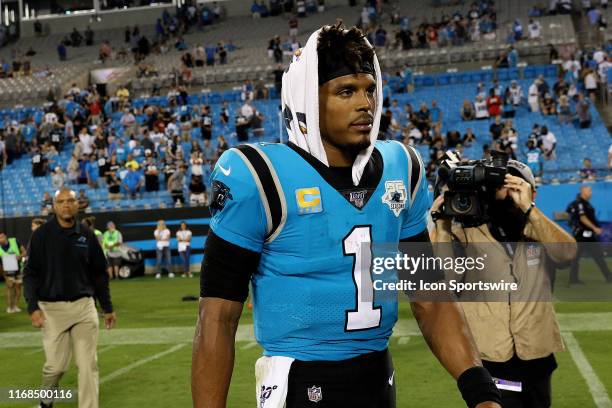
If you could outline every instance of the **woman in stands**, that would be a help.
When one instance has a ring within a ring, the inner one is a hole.
[[[468,100],[466,99],[464,102],[460,112],[462,120],[466,121],[470,121],[475,119],[475,112],[473,104]]]

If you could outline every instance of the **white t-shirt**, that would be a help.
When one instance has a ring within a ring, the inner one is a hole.
[[[605,54],[602,50],[596,50],[593,55],[593,59],[599,64],[604,60]]]
[[[79,140],[83,145],[83,153],[88,155],[92,153],[93,153],[93,144],[95,139],[93,136],[86,133],[84,134],[80,133],[82,134],[79,134]]]
[[[422,138],[422,134],[420,130],[418,128],[414,127],[415,128],[411,129],[408,136],[411,138],[415,139],[416,141],[420,141]]]
[[[510,91],[512,102],[515,106],[520,104],[523,97],[523,93],[521,88],[520,87],[520,86],[515,87],[517,88],[509,87]]]
[[[487,107],[486,101],[482,100],[483,101],[476,101],[474,104],[476,116],[476,118],[484,118],[489,117],[489,113]]]
[[[179,252],[183,252],[187,250],[187,249],[190,245],[190,241],[192,236],[192,232],[189,230],[179,230],[176,234],[177,239],[178,243],[178,248]]]
[[[162,249],[166,247],[169,247],[170,243],[170,239],[171,235],[170,231],[167,228],[163,230],[156,229],[154,232],[154,235],[157,241],[157,245],[156,243],[158,249]]]
[[[532,104],[538,102],[538,88],[536,84],[534,83],[529,87],[528,94],[528,103]]]
[[[528,25],[529,35],[531,39],[539,38],[541,34],[541,26],[539,22],[538,21],[534,21],[533,23]]]
[[[240,114],[246,118],[249,119],[253,116],[255,112],[252,106],[248,105],[249,104],[244,104],[240,109]]]
[[[58,119],[57,115],[56,114],[52,112],[49,112],[44,115],[44,119],[45,123],[52,124],[53,124],[57,123]]]
[[[542,146],[545,151],[550,151],[553,147],[553,146],[557,141],[556,137],[555,136],[552,132],[548,131],[548,132],[542,139]]]
[[[597,83],[595,74],[592,72],[588,74],[587,74],[584,80],[585,84],[585,88],[588,90],[596,89],[597,87]]]
[[[598,72],[600,79],[601,82],[605,84],[607,83],[608,75],[609,71],[612,66],[612,62],[608,61],[604,61],[599,64],[598,68]]]

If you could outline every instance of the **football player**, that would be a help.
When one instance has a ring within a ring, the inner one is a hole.
[[[226,151],[217,162],[213,174],[212,218],[202,268],[200,310],[194,343],[192,371],[192,393],[195,408],[225,408],[233,368],[235,335],[250,283],[252,288],[255,336],[265,353],[256,363],[257,401],[258,408],[350,407],[355,408],[395,408],[395,377],[388,344],[398,313],[397,297],[374,295],[371,271],[372,244],[406,241],[430,242],[426,227],[430,201],[423,162],[415,150],[393,141],[376,141],[382,106],[382,79],[374,51],[358,28],[346,29],[340,24],[325,27],[313,34],[304,48],[297,51],[283,78],[282,95],[283,111],[290,141],[287,145],[277,144],[243,145]],[[460,309],[452,302],[411,302],[412,309],[425,338],[437,358],[457,381],[466,403],[473,408],[498,408],[499,393],[489,373],[484,369]]]

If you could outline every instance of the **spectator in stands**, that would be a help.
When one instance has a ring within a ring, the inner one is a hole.
[[[158,220],[157,227],[154,232],[154,236],[156,241],[156,279],[161,279],[162,268],[164,265],[168,273],[168,278],[174,278],[174,274],[172,271],[171,253],[170,244],[171,235],[170,231],[163,220]]]
[[[67,57],[67,49],[63,42],[61,42],[57,45],[56,50],[57,48],[58,57],[60,61],[66,61]]]
[[[526,159],[526,163],[536,178],[537,179],[543,176],[543,159],[541,150],[537,146],[535,141],[529,140],[527,143]]]
[[[53,213],[53,200],[49,192],[45,191],[43,197],[43,199],[41,205],[41,214],[46,216]]]
[[[569,99],[567,95],[561,95],[559,99],[558,114],[558,119],[560,124],[565,124],[571,121],[572,114],[569,102]]]
[[[129,163],[129,165],[126,165],[128,171],[123,180],[123,186],[129,198],[135,199],[140,193],[143,183],[141,174],[136,170],[136,166],[132,163]]]
[[[580,178],[584,181],[594,181],[596,178],[596,170],[592,167],[592,163],[590,159],[588,158],[584,158],[583,162],[583,166],[579,172]]]
[[[180,227],[181,228],[177,231],[176,236],[178,247],[178,251],[180,259],[181,258],[183,270],[182,277],[191,277],[193,276],[190,270],[190,258],[191,248],[192,232],[188,228],[186,222],[182,221]]]
[[[43,33],[43,29],[42,25],[38,19],[36,19],[33,25],[35,36],[38,37],[42,36]]]
[[[185,184],[185,176],[188,169],[186,165],[182,164],[178,168],[169,178],[167,184],[167,189],[170,193],[172,197],[173,201],[177,207],[182,206],[185,201],[183,189]]]
[[[416,144],[420,144],[423,136],[421,132],[414,124],[410,123],[409,123],[403,133],[404,135],[404,143],[407,144],[411,145]]]
[[[67,165],[67,182],[71,184],[76,183],[79,176],[79,162],[77,156],[74,154],[72,154],[70,159]]]
[[[501,117],[502,116],[496,116],[495,119],[494,123],[491,124],[489,130],[492,140],[497,140],[501,135],[502,131],[505,126],[503,122],[502,124]]]
[[[137,122],[135,117],[133,113],[130,109],[126,108],[123,115],[121,116],[120,123],[124,129],[124,134],[129,136],[134,134],[136,130],[137,126]]]
[[[529,21],[528,27],[529,35],[529,39],[539,39],[541,35],[541,24],[539,20],[531,19]]]
[[[70,37],[71,45],[74,47],[79,47],[83,41],[83,37],[79,31],[74,26],[72,33],[71,31]]]
[[[550,87],[544,77],[544,75],[540,75],[537,79],[538,79],[538,83],[537,87],[540,100],[546,93],[550,92]]]
[[[502,108],[503,102],[501,98],[493,88],[490,92],[489,96],[486,101],[487,109],[490,117],[495,117],[501,115]]]
[[[489,118],[489,112],[487,107],[487,103],[481,95],[476,96],[476,102],[474,103],[475,113],[475,118],[478,120],[486,119]]]
[[[143,165],[144,170],[145,186],[145,191],[150,192],[155,191],[159,191],[159,170],[157,164],[154,159],[150,150],[147,150],[149,154],[148,154],[146,159]]]
[[[51,177],[52,181],[52,185],[54,189],[58,189],[64,186],[64,185],[66,181],[66,175],[62,170],[60,166],[56,166],[54,170]]]
[[[217,43],[217,49],[216,51],[219,57],[219,64],[223,65],[228,63],[227,59],[228,53],[226,48],[222,42]]]
[[[419,111],[415,115],[416,122],[415,125],[422,133],[425,129],[429,129],[431,126],[431,115],[426,103],[422,102]]]
[[[514,34],[514,39],[515,41],[519,41],[523,39],[523,26],[521,20],[517,18],[518,19],[515,19],[513,23],[512,30]]]
[[[229,149],[229,146],[223,135],[220,135],[217,139],[217,150],[216,157],[221,157],[222,153]]]
[[[476,142],[476,136],[473,132],[472,128],[467,128],[465,133],[462,138],[461,143],[466,146],[470,146],[472,142]]]
[[[542,100],[541,99],[540,107],[542,114],[546,116],[551,115],[556,115],[557,113],[557,108],[555,99],[553,98],[551,94],[547,92],[544,96]]]
[[[87,179],[87,183],[90,188],[98,188],[99,170],[97,160],[95,154],[91,154],[89,157],[89,161],[86,164],[85,168]]]
[[[552,160],[556,159],[556,152],[557,140],[555,136],[546,126],[541,126],[541,148],[545,159]]]
[[[587,94],[593,103],[596,101],[598,87],[598,83],[597,73],[592,69],[586,68],[584,76],[584,86]]]
[[[509,48],[507,56],[508,66],[510,68],[516,68],[519,62],[519,54],[517,49],[512,45]]]
[[[540,105],[539,100],[539,93],[538,89],[539,83],[539,79],[535,79],[531,86],[529,87],[528,94],[528,103],[530,107],[531,112],[538,112],[539,110]]]
[[[78,200],[78,207],[79,211],[84,211],[88,209],[90,204],[89,200],[84,189],[80,189],[79,191]]]
[[[119,200],[121,197],[121,182],[117,176],[117,173],[113,171],[109,173],[109,176],[107,177],[108,197],[109,200]]]
[[[585,97],[583,93],[578,93],[578,102],[576,105],[576,114],[578,122],[579,127],[583,129],[590,127],[592,118],[591,117],[589,100]]]
[[[250,122],[250,121],[255,113],[255,110],[250,99],[248,98],[247,97],[244,103],[241,107],[238,115],[244,117],[245,120]]]
[[[436,100],[432,100],[431,104],[431,108],[428,110],[430,111],[431,123],[434,124],[442,123],[443,116],[443,112],[441,110],[437,105],[437,101]]]
[[[297,37],[298,33],[299,21],[297,17],[297,14],[294,14],[289,20],[289,37]]]
[[[189,193],[190,191],[189,201],[191,205],[206,205],[208,200],[207,201],[206,187],[203,182],[203,178],[202,174],[198,175],[193,174],[191,178],[191,181],[189,185]]]
[[[94,33],[90,26],[87,26],[87,27],[84,33],[85,42],[86,46],[92,46],[94,42]]]
[[[265,117],[264,116],[260,111],[256,110],[255,111],[255,112],[251,119],[250,126],[255,137],[259,137],[263,136],[265,132],[264,125],[264,121]]]
[[[47,172],[47,162],[40,150],[36,147],[32,152],[31,165],[32,163],[32,177],[42,177],[46,176]]]
[[[16,126],[10,125],[6,131],[4,138],[6,157],[6,164],[10,165],[14,160],[19,159],[24,151],[25,142],[21,134],[18,130]]]

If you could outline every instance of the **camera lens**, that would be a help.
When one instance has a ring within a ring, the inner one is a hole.
[[[457,214],[462,215],[470,213],[472,209],[473,205],[471,197],[467,195],[463,194],[456,194],[452,199],[450,203],[453,211]]]

